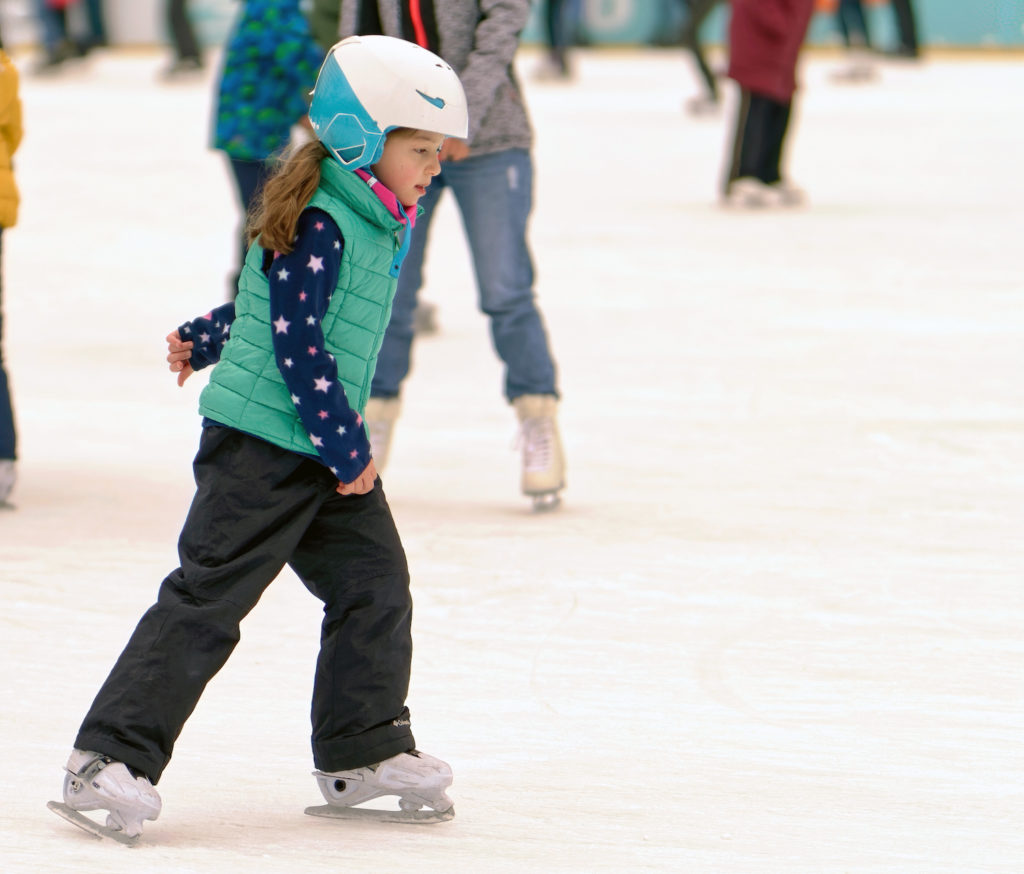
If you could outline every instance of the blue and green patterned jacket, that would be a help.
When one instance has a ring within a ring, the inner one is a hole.
[[[292,127],[308,110],[308,94],[313,89],[324,54],[313,39],[306,19],[300,10],[299,0],[246,0],[226,45],[218,95],[213,144],[233,158],[262,161],[288,144]]]

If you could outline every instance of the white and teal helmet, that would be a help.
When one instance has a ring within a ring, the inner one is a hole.
[[[381,155],[386,134],[397,127],[418,129],[465,139],[468,132],[468,115],[465,95],[458,77],[450,65],[433,53],[411,42],[387,36],[352,36],[333,46],[320,70],[312,95],[309,116],[315,135],[344,168],[352,170],[375,163]]]

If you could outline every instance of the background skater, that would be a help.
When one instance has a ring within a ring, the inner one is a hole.
[[[401,389],[410,369],[416,303],[422,282],[426,244],[437,203],[446,189],[451,191],[460,210],[473,261],[481,310],[488,316],[494,348],[505,365],[504,395],[514,408],[520,424],[522,455],[521,488],[539,507],[554,506],[565,483],[565,461],[557,425],[558,392],[555,366],[542,316],[535,301],[533,263],[527,240],[527,225],[532,208],[532,131],[512,66],[521,33],[531,13],[528,0],[315,0],[312,21],[315,38],[324,46],[340,35],[377,31],[415,42],[440,54],[461,76],[467,95],[470,123],[468,137],[449,139],[442,150],[442,171],[421,201],[424,212],[417,224],[375,373],[366,416],[378,465],[383,467],[401,406]]]

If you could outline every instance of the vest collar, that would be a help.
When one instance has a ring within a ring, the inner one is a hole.
[[[400,204],[395,194],[378,179],[363,168],[358,168],[354,172],[366,183],[385,206],[392,216],[404,224],[407,222],[410,227],[414,227],[419,211],[418,207],[411,208],[405,205]]]
[[[342,198],[349,207],[364,219],[372,223],[385,228],[403,226],[407,223],[402,216],[391,210],[386,202],[375,189],[381,189],[381,193],[386,192],[397,206],[397,200],[391,192],[377,180],[371,185],[351,171],[344,169],[328,156],[321,163],[321,186],[331,195]]]

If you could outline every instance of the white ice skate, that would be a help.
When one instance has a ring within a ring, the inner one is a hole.
[[[565,461],[556,421],[557,399],[552,395],[523,395],[514,399],[513,403],[520,423],[520,443],[522,450],[522,492],[533,499],[535,510],[550,510],[560,505],[559,491],[565,487]]]
[[[797,207],[804,205],[806,201],[806,195],[804,191],[787,180],[782,180],[769,184],[752,177],[740,177],[731,182],[722,202],[726,207],[755,210],[766,210]]]
[[[364,417],[371,447],[371,452],[377,472],[382,472],[387,462],[395,424],[401,412],[401,401],[399,397],[393,398],[371,398],[367,401]]]
[[[306,808],[305,814],[340,819],[371,819],[384,822],[433,823],[449,820],[454,817],[453,801],[444,793],[453,780],[450,766],[441,760],[414,750],[385,760],[376,765],[338,772],[313,771],[327,805]],[[354,806],[388,795],[399,796],[399,810]]]
[[[0,459],[0,507],[9,507],[7,500],[14,486],[16,479],[16,469],[14,460],[8,459]]]
[[[143,820],[156,820],[161,810],[161,798],[147,777],[133,775],[126,765],[98,753],[75,749],[67,762],[63,791],[64,803],[50,801],[47,806],[56,813],[74,824],[98,837],[106,837],[130,845],[134,844],[141,833]],[[84,811],[104,810],[108,812],[105,826],[85,815]]]

